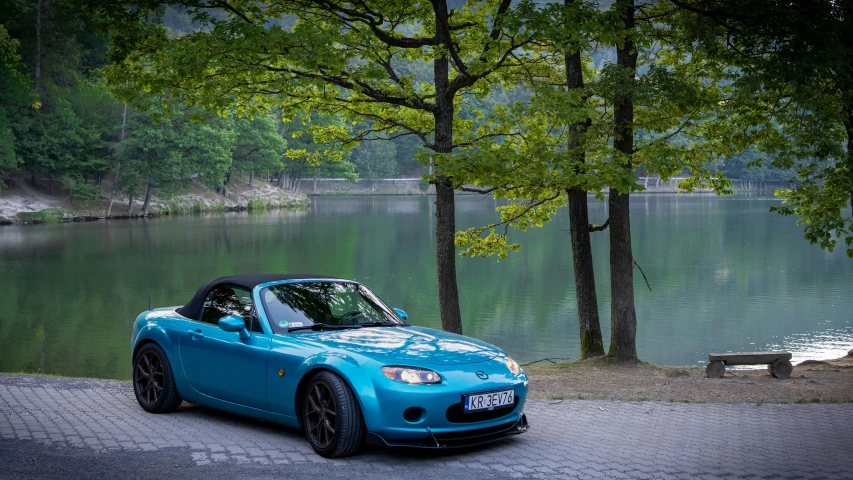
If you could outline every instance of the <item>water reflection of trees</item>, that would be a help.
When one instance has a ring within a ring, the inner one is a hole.
[[[418,214],[387,215],[397,197],[376,198],[377,214],[328,214],[323,202],[345,199],[318,199],[307,215],[290,216],[282,214],[160,218],[149,222],[130,221],[0,228],[0,371],[32,371],[40,366],[39,352],[43,344],[45,373],[127,379],[130,369],[127,341],[130,322],[147,307],[143,249],[150,250],[147,264],[154,306],[183,305],[203,283],[219,276],[244,273],[314,273],[360,280],[390,303],[407,311],[411,324],[435,327],[439,325],[429,197],[408,199],[421,206]],[[772,341],[841,325],[852,309],[853,264],[841,254],[829,254],[802,241],[801,231],[786,219],[767,213],[771,200],[649,195],[631,200],[643,205],[632,218],[635,256],[651,281],[653,292],[638,284],[638,347],[643,360],[684,363],[686,358],[701,358],[711,342],[733,349],[750,348],[749,342]],[[459,288],[466,334],[501,346],[521,360],[555,356],[575,356],[577,329],[567,222],[560,216],[553,224],[516,237],[524,245],[519,253],[503,263],[488,259],[460,259]],[[484,224],[494,215],[494,203],[479,197],[459,197],[458,228]],[[602,315],[608,316],[607,231],[595,236],[593,248]],[[602,203],[592,200],[590,214],[595,218],[606,218]],[[41,326],[46,334],[41,343],[35,331]],[[142,228],[148,228],[150,247],[146,243]]]

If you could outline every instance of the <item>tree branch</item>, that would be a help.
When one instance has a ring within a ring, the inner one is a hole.
[[[637,267],[640,271],[650,291],[652,291],[648,280],[645,274],[642,269],[636,261],[632,259],[633,265]]]
[[[608,228],[610,219],[609,218],[601,225],[597,225],[589,224],[588,226],[588,230],[590,233],[595,232],[602,231]]]
[[[479,189],[471,187],[459,186],[458,190],[462,191],[482,194],[486,194],[490,193],[499,189],[501,187],[492,187],[485,189]]]
[[[415,49],[426,46],[437,45],[437,39],[435,35],[431,37],[409,37],[399,36],[380,28],[386,22],[379,11],[370,11],[363,2],[359,2],[365,11],[360,11],[345,7],[337,2],[325,0],[313,0],[302,4],[309,8],[316,9],[318,6],[327,11],[338,12],[347,16],[348,18],[342,20],[361,23],[369,27],[374,36],[379,40],[387,45],[400,48]]]

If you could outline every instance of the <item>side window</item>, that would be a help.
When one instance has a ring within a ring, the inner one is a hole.
[[[220,285],[211,290],[204,303],[201,316],[200,321],[216,325],[222,317],[229,315],[236,315],[244,319],[247,329],[254,332],[262,332],[259,322],[255,315],[253,303],[251,299],[251,293],[247,290],[235,287],[224,285]]]

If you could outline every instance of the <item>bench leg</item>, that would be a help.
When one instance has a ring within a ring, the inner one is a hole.
[[[772,364],[768,365],[768,371],[775,377],[780,379],[784,379],[789,378],[792,372],[793,367],[790,361],[786,360],[775,360]]]
[[[706,376],[709,378],[723,378],[725,374],[725,364],[721,361],[711,361],[706,368]]]

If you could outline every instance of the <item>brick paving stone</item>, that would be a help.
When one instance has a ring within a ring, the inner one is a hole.
[[[758,479],[853,478],[853,404],[764,405],[738,404],[672,404],[648,402],[578,401],[529,401],[526,410],[531,426],[529,433],[482,448],[434,455],[397,450],[368,448],[355,457],[330,461],[315,454],[299,431],[187,404],[173,415],[150,415],[137,406],[130,383],[0,374],[0,437],[3,441],[22,440],[100,450],[153,451],[184,448],[198,466],[227,462],[263,466],[311,464],[349,465],[389,472],[389,478],[411,466],[449,470],[463,468],[500,472],[519,478],[573,479],[578,478],[686,479],[754,478]],[[776,452],[772,459],[766,452]]]

